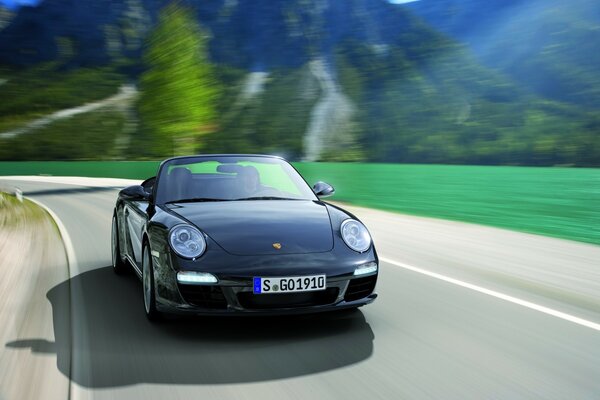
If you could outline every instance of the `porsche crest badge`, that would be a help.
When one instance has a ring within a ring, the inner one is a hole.
[[[272,245],[275,249],[280,250],[282,247],[281,243],[273,243]]]

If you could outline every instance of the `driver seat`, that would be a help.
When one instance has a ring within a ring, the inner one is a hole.
[[[174,168],[170,173],[168,179],[168,188],[169,198],[176,200],[184,199],[190,197],[192,181],[192,175],[191,171],[187,168]]]

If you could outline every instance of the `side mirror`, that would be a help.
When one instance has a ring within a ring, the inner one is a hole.
[[[332,196],[335,192],[335,190],[332,186],[327,183],[320,181],[316,183],[315,183],[313,187],[313,192],[319,197],[327,197]]]
[[[124,197],[129,200],[146,201],[150,199],[150,194],[146,192],[142,186],[138,185],[133,185],[135,186],[130,186],[125,188],[120,191],[119,196]]]

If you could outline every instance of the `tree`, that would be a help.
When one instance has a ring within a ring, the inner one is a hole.
[[[150,139],[152,154],[158,156],[192,154],[198,150],[201,136],[214,131],[215,109],[219,90],[206,54],[206,44],[207,38],[189,10],[174,2],[165,7],[160,14],[158,24],[149,36],[144,56],[144,62],[146,69],[141,78],[141,93],[139,101],[139,109],[143,127]]]

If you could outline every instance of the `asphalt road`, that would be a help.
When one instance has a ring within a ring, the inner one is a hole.
[[[369,226],[382,260],[377,302],[358,311],[295,318],[227,319],[205,318],[152,324],[144,318],[141,285],[133,275],[118,277],[110,269],[110,222],[116,191],[103,181],[87,187],[45,182],[4,181],[0,177],[0,186],[18,185],[26,195],[48,206],[64,224],[73,247],[66,280],[49,283],[42,274],[49,267],[32,265],[40,276],[29,277],[48,287],[46,293],[30,292],[34,305],[44,300],[53,314],[44,325],[15,333],[0,349],[2,361],[22,357],[51,357],[56,363],[42,367],[71,381],[70,390],[63,394],[75,399],[138,399],[245,398],[344,399],[375,398],[394,399],[599,399],[600,391],[600,247],[467,224],[414,217],[356,208],[350,209]],[[39,383],[37,375],[0,373],[0,399],[36,398],[28,388]],[[21,310],[24,319],[37,317],[29,309]],[[13,390],[19,382],[23,387],[20,397]],[[42,398],[60,398],[57,390]]]

